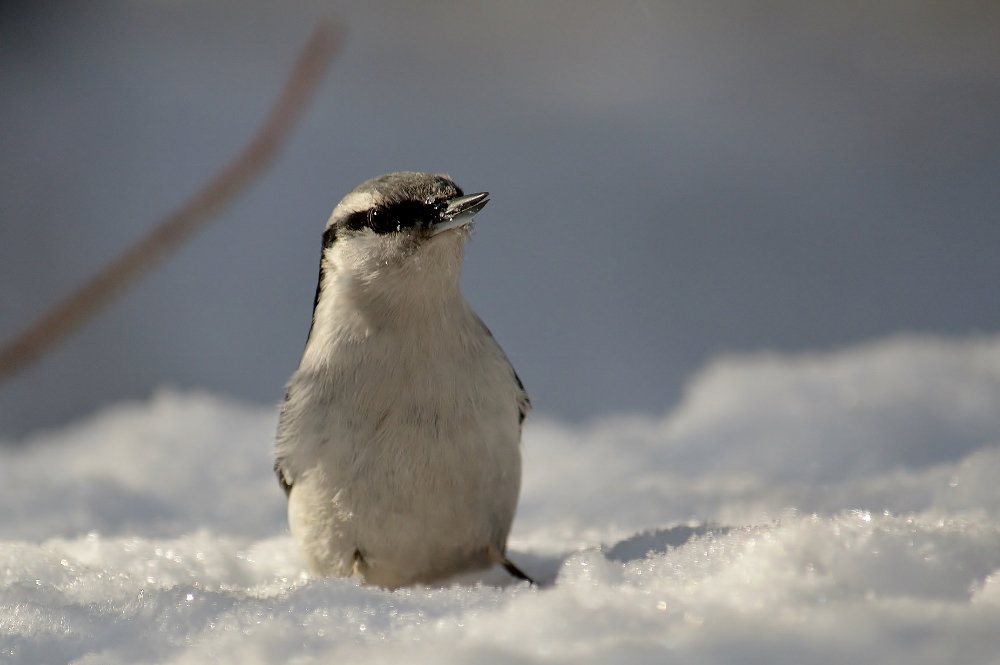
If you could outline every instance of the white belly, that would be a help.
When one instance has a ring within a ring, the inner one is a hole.
[[[294,406],[285,432],[279,432],[280,455],[292,470],[294,482],[289,499],[289,525],[313,573],[324,575],[362,574],[367,582],[392,587],[435,580],[455,573],[489,566],[487,547],[502,555],[514,515],[520,484],[518,387],[506,359],[490,336],[484,335],[473,343],[415,349],[402,355],[383,352],[377,340],[365,340],[362,354],[340,353],[337,365],[315,370],[300,368],[291,381],[289,404]],[[386,339],[387,348],[408,348],[398,340]]]

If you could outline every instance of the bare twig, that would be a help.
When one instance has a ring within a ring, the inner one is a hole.
[[[219,213],[243,191],[274,159],[299,118],[307,102],[317,88],[340,42],[341,31],[338,25],[328,19],[319,23],[295,64],[283,89],[271,112],[248,146],[189,201],[159,223],[152,231],[27,329],[0,349],[0,381],[5,380],[37,359],[47,350],[95,315],[103,307],[128,288],[185,240]]]

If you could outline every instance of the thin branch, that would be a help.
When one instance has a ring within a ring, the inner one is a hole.
[[[323,20],[317,26],[294,66],[277,101],[263,124],[248,146],[189,201],[160,222],[152,231],[27,329],[0,349],[0,382],[6,380],[44,354],[47,350],[91,318],[194,233],[222,211],[261,174],[277,155],[319,84],[341,41],[341,29],[333,21]]]

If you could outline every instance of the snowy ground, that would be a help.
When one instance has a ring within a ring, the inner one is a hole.
[[[385,592],[343,580],[309,580],[284,526],[284,501],[270,470],[269,449],[276,413],[205,394],[162,391],[147,403],[119,405],[64,430],[39,434],[21,448],[0,450],[0,663],[50,663],[523,662],[641,662],[842,663],[851,659],[883,663],[1000,663],[1000,337],[956,341],[902,337],[830,354],[742,356],[720,359],[695,377],[682,405],[662,419],[615,416],[577,427],[539,419],[529,420],[524,437],[525,476],[521,504],[511,541],[511,558],[546,582],[541,587],[484,585]]]

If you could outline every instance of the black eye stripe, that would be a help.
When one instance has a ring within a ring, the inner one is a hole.
[[[339,226],[354,231],[358,231],[364,228],[368,228],[379,234],[385,234],[400,231],[435,219],[440,213],[440,204],[426,203],[411,201],[404,201],[386,206],[381,206],[368,210],[353,213],[343,220]]]
[[[353,231],[359,231],[367,225],[368,215],[369,214],[367,210],[352,213],[340,223],[340,227]]]

